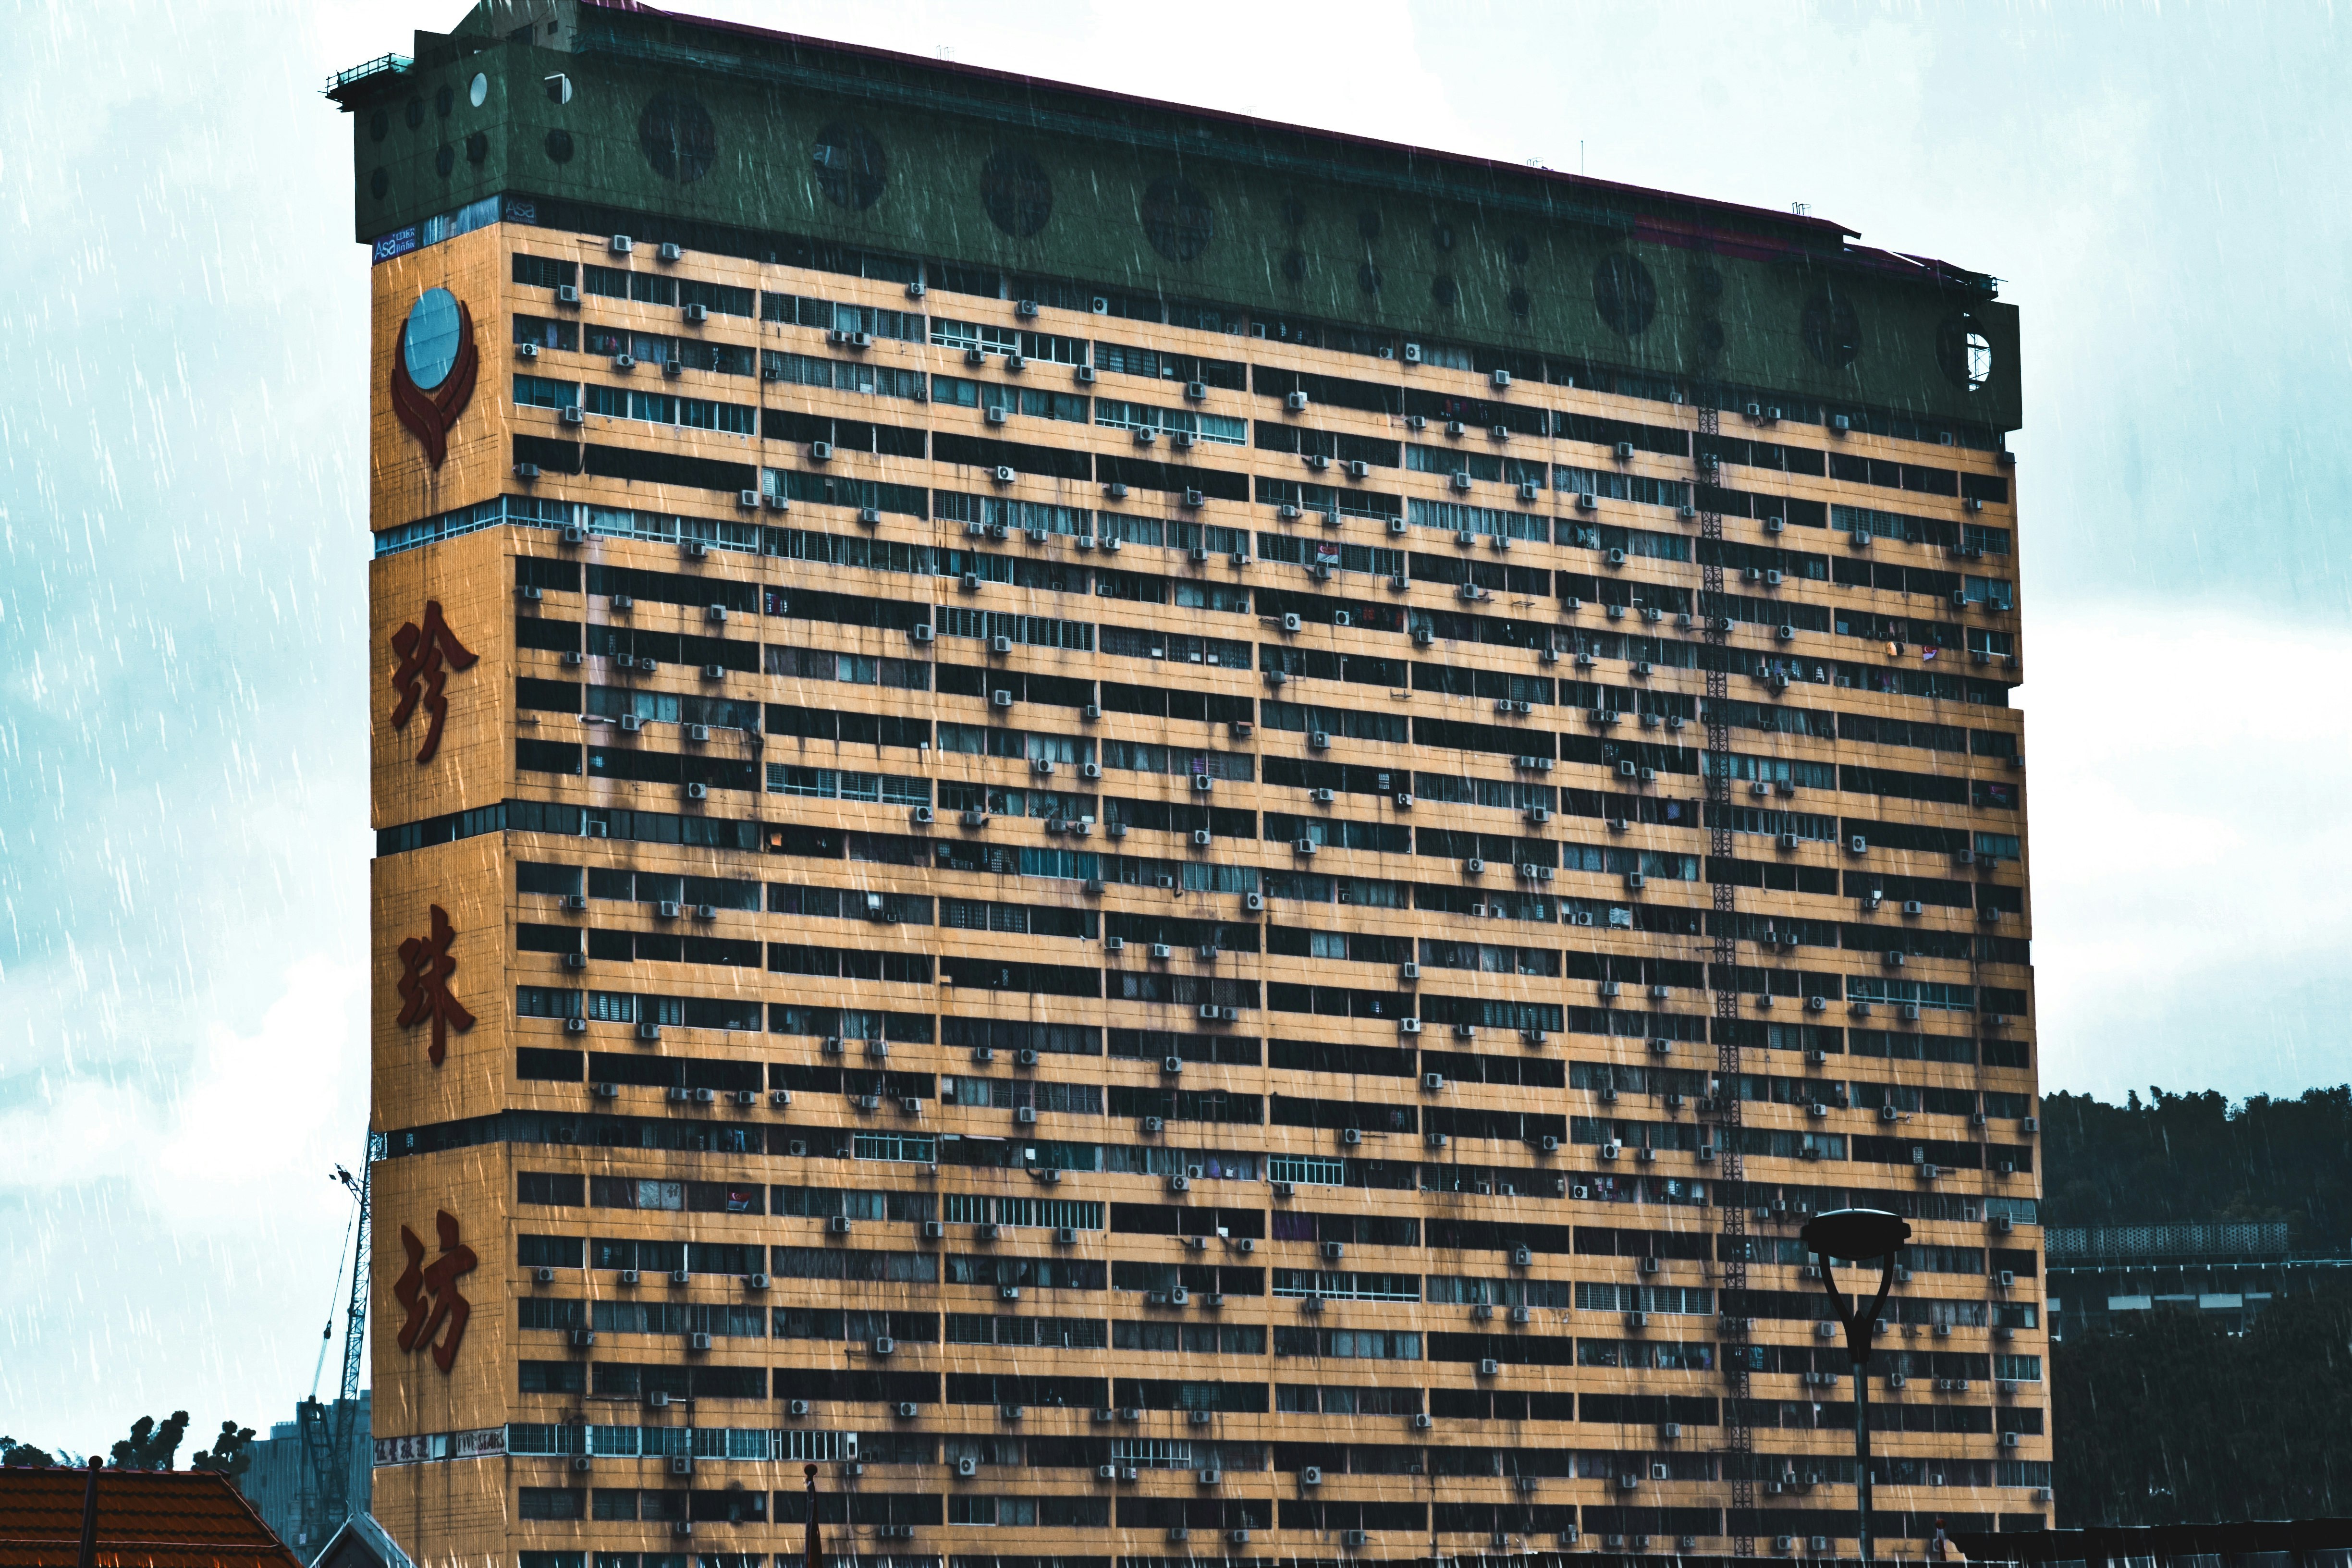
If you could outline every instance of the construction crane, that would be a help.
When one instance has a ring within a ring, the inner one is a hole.
[[[350,1484],[357,1431],[359,1386],[365,1340],[371,1233],[372,1161],[364,1161],[358,1177],[339,1163],[330,1177],[343,1186],[357,1205],[352,1229],[356,1238],[352,1253],[339,1397],[331,1411],[317,1399],[317,1383],[298,1413],[310,1474],[303,1510],[304,1542],[313,1555],[351,1513]]]

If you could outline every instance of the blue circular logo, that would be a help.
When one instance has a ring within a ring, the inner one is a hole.
[[[408,376],[420,390],[431,391],[448,378],[459,348],[459,317],[457,301],[448,290],[436,287],[423,294],[413,307],[407,318],[404,358]]]

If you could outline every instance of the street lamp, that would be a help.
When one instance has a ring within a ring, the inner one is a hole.
[[[1819,1258],[1824,1288],[1845,1332],[1854,1383],[1856,1473],[1859,1555],[1865,1563],[1873,1559],[1867,1376],[1878,1313],[1891,1289],[1895,1254],[1912,1234],[1907,1222],[1894,1214],[1873,1209],[1849,1208],[1822,1213],[1805,1225],[1800,1233],[1808,1248]],[[1875,1297],[1865,1312],[1853,1312],[1837,1289],[1832,1267],[1832,1257],[1864,1263],[1875,1258],[1881,1262],[1881,1279]]]

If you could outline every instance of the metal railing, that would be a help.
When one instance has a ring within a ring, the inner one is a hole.
[[[2151,1258],[2269,1256],[2285,1256],[2291,1249],[2288,1224],[2280,1222],[2193,1223],[2100,1227],[2050,1227],[2044,1233],[2045,1254],[2052,1266],[2103,1260],[2139,1260]]]
[[[388,53],[331,76],[321,92],[326,96],[331,97],[369,78],[384,73],[404,73],[410,69],[414,63],[411,58]]]

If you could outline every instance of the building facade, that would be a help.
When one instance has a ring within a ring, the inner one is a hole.
[[[306,1562],[314,1560],[342,1520],[328,1520],[301,1433],[299,1414],[297,1419],[271,1424],[267,1436],[251,1442],[247,1451],[252,1462],[236,1480],[239,1489],[276,1535]],[[348,1506],[353,1512],[365,1513],[370,1504],[373,1468],[369,1392],[359,1394],[354,1420],[357,1439],[350,1456]],[[327,1403],[330,1424],[341,1413],[341,1400]]]
[[[2048,1333],[2053,1342],[2112,1325],[2117,1316],[2165,1308],[2195,1310],[2241,1334],[2276,1300],[2326,1288],[2352,1264],[2352,1252],[2339,1247],[2324,1252],[2294,1247],[2285,1221],[2151,1224],[2137,1226],[2051,1227],[2045,1235]]]
[[[745,1568],[797,1552],[812,1461],[831,1552],[901,1563],[1397,1559],[1440,1552],[1853,1551],[1852,1377],[1796,1228],[1825,1207],[1883,1205],[1913,1222],[1874,1369],[1881,1538],[2042,1524],[2048,1487],[2017,605],[2017,318],[1981,274],[1860,247],[1838,226],[652,13],[570,1],[492,6],[331,84],[354,132],[356,237],[373,247],[370,708],[373,820],[374,1514],[419,1563]]]

